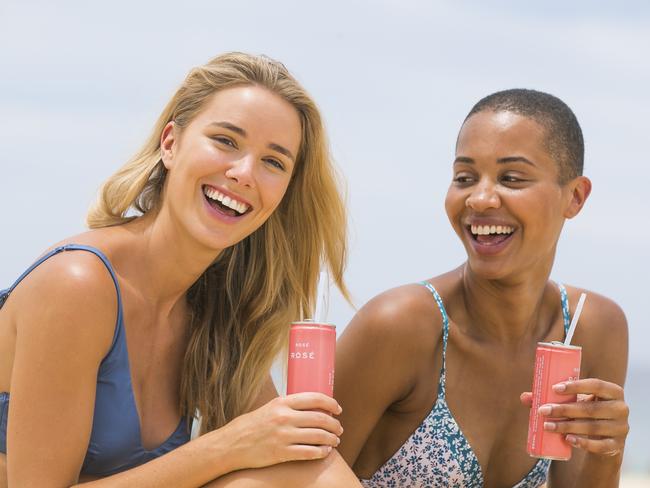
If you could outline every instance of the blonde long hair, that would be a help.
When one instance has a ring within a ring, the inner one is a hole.
[[[98,200],[88,213],[87,222],[91,229],[121,224],[135,217],[129,213],[142,214],[159,209],[167,172],[161,161],[160,138],[164,127],[172,119],[181,130],[189,124],[215,92],[236,86],[257,85],[267,89],[291,103],[299,114],[302,128],[301,141],[294,172],[286,193],[278,208],[260,228],[235,245],[225,250],[188,290],[187,299],[191,309],[190,338],[185,355],[181,381],[181,412],[189,417],[198,411],[203,419],[201,431],[205,432],[220,427],[249,408],[263,385],[274,359],[286,345],[289,323],[313,315],[321,266],[326,266],[335,284],[348,297],[343,278],[346,255],[346,215],[320,114],[313,100],[280,63],[266,57],[237,53],[229,53],[214,58],[205,65],[192,69],[159,118],[152,133],[140,151],[102,186]]]

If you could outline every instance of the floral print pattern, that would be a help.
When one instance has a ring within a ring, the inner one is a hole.
[[[446,353],[449,331],[449,320],[441,298],[433,286],[427,282],[421,282],[432,294],[440,310],[443,321],[443,345],[442,364],[438,388],[438,398],[430,413],[392,457],[368,480],[361,480],[362,485],[367,488],[423,488],[438,487],[461,488],[482,488],[484,481],[480,465],[472,449],[454,418],[446,402]],[[540,459],[526,476],[512,488],[536,488],[542,486],[546,481],[551,461],[546,459]],[[565,332],[566,333],[570,320],[568,300],[565,288],[559,284]]]

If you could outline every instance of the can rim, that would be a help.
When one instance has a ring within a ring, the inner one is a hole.
[[[292,322],[290,326],[299,325],[305,326],[320,327],[326,327],[334,329],[337,327],[334,324],[321,322],[315,322],[315,321],[311,319],[307,319],[305,320]]]
[[[565,344],[559,341],[553,341],[551,342],[538,342],[538,346],[543,346],[557,348],[570,349],[581,350],[582,348],[581,346],[571,345],[563,345]]]

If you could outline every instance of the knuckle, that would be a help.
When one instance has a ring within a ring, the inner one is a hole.
[[[584,410],[587,416],[592,418],[596,416],[597,411],[598,407],[597,408],[596,402],[584,402],[583,407]]]
[[[621,409],[621,413],[623,417],[627,419],[629,415],[629,407],[626,403],[622,403]]]
[[[597,423],[595,422],[585,422],[585,426],[584,430],[586,435],[590,436],[598,434],[599,429]]]

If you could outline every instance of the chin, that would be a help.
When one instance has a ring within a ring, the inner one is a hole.
[[[495,260],[492,262],[486,262],[484,259],[468,258],[467,263],[468,268],[475,277],[491,281],[505,279],[513,274],[502,263]]]

